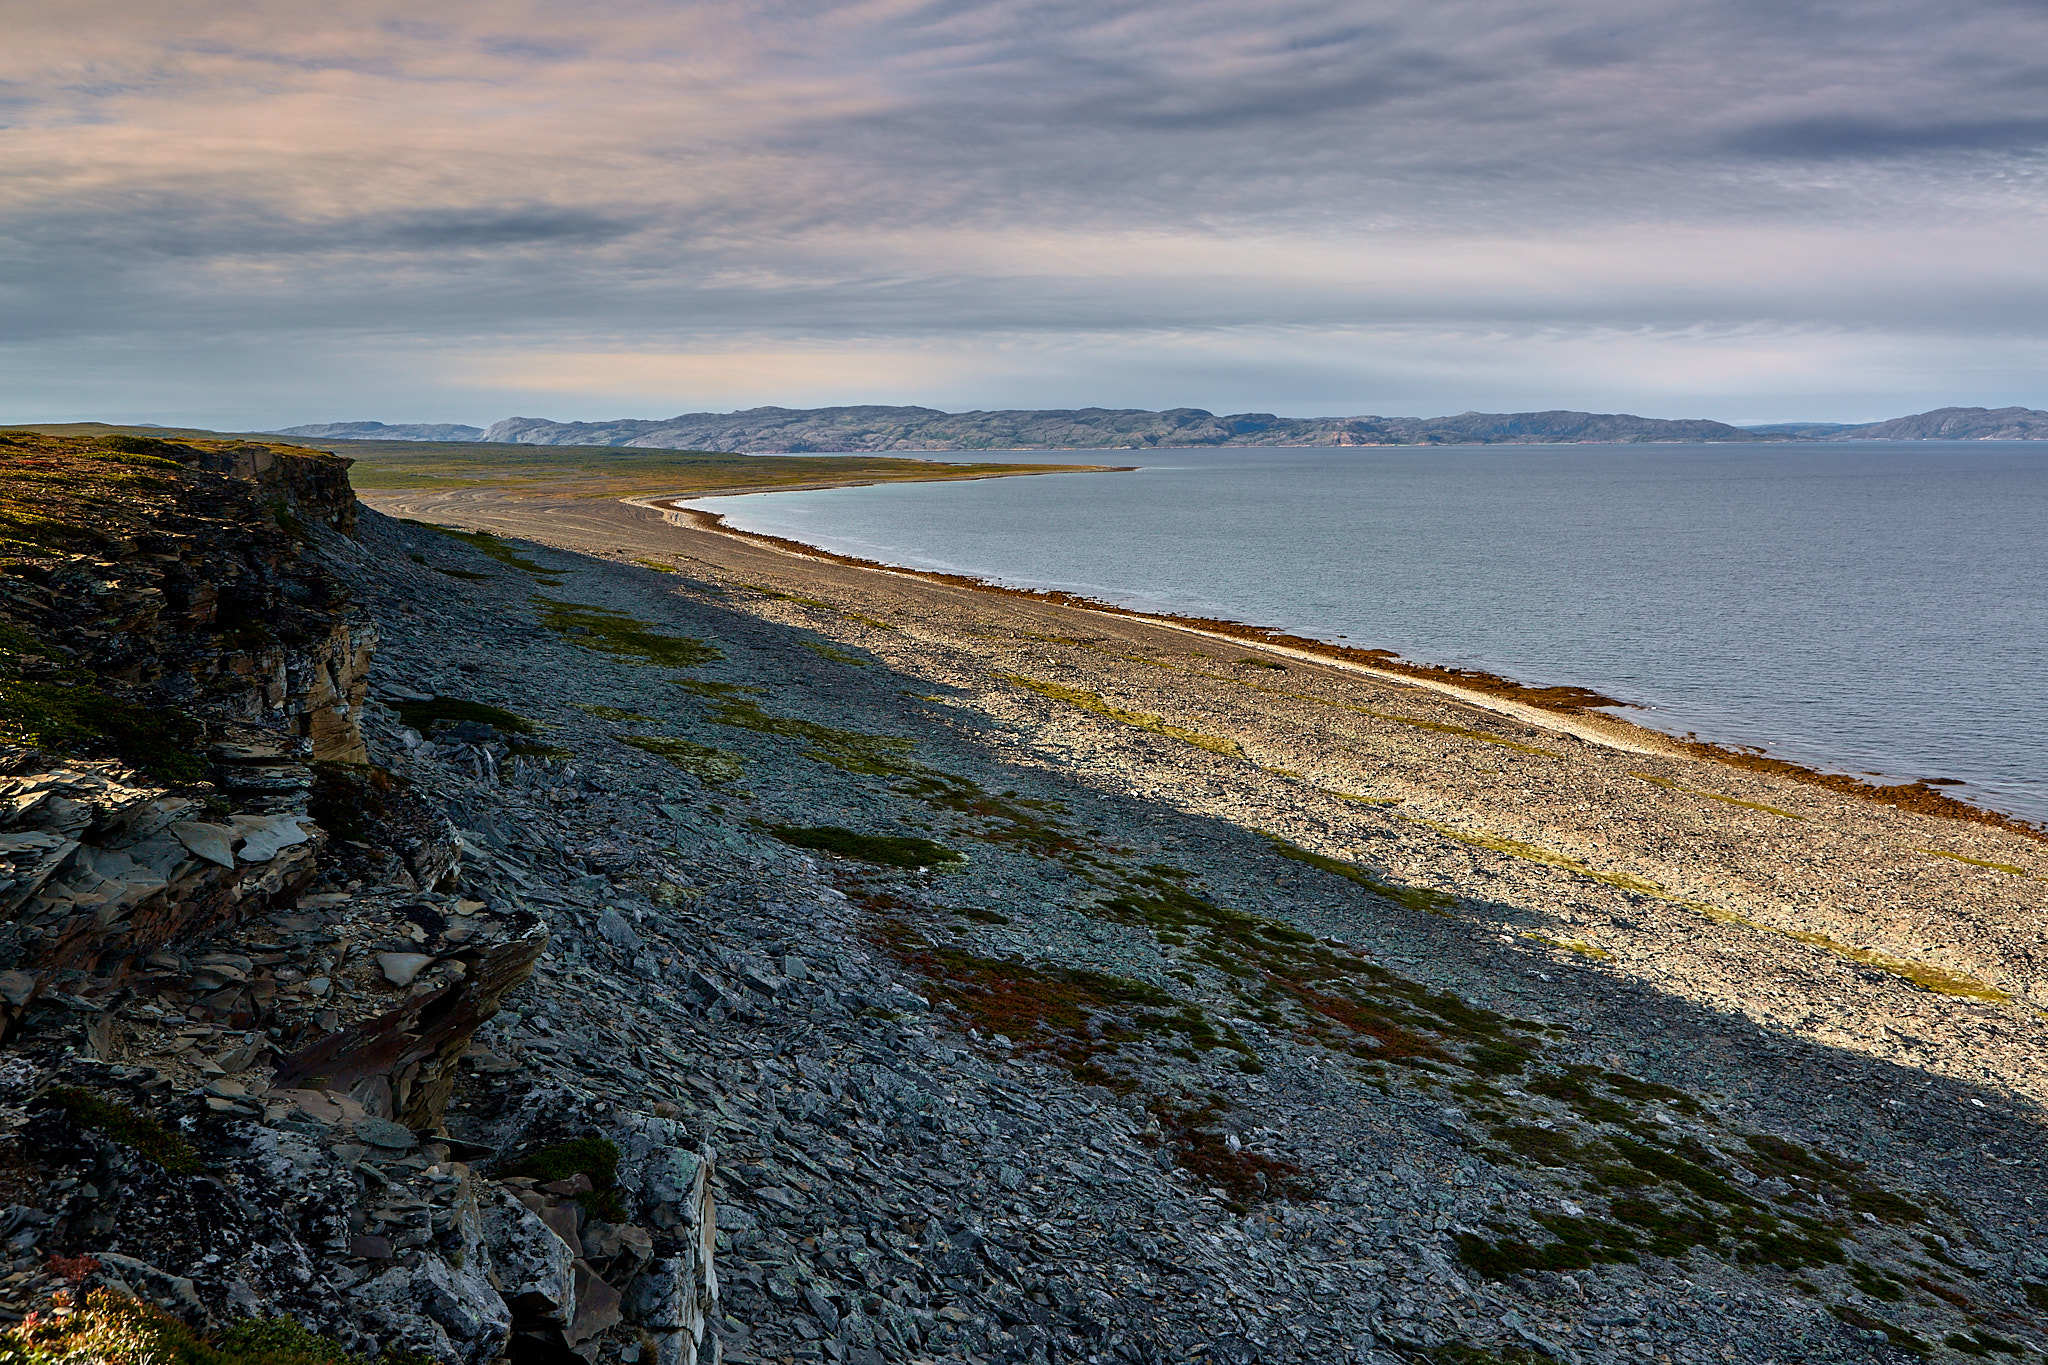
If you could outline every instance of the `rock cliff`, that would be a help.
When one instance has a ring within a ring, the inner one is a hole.
[[[0,1314],[22,1325],[1,1348],[93,1360],[110,1333],[240,1359],[645,1360],[694,1362],[716,1292],[710,1257],[709,1154],[670,1119],[597,1101],[573,1088],[472,1084],[465,1103],[490,1114],[453,1138],[447,1116],[477,1032],[530,975],[548,940],[536,914],[466,882],[455,827],[403,779],[372,763],[362,719],[376,632],[322,560],[349,547],[357,512],[342,458],[259,443],[111,437],[97,442],[0,433],[0,1070],[6,1231]],[[486,757],[495,731],[470,723]]]

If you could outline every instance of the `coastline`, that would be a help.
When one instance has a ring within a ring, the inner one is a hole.
[[[819,561],[981,592],[1055,604],[1081,611],[1120,617],[1431,688],[1481,708],[1627,752],[1685,755],[1757,773],[1773,775],[1917,814],[1987,825],[2048,844],[2048,826],[1952,796],[1923,779],[1890,784],[1773,755],[1766,747],[1703,740],[1694,735],[1676,735],[1605,713],[1605,708],[1633,708],[1634,704],[1576,685],[1535,686],[1491,672],[1416,662],[1389,650],[1350,646],[1227,618],[1142,611],[1056,589],[1019,589],[974,575],[914,568],[837,552],[791,538],[733,527],[723,514],[684,505],[697,498],[779,490],[762,488],[624,499],[625,503],[684,520],[704,531]],[[816,484],[817,489],[858,486],[873,481]]]
[[[1211,1166],[1173,1157],[1175,1134],[1198,1121],[1327,1181],[1328,1197],[1292,1203],[1289,1219],[1332,1207],[1332,1226],[1387,1197],[1350,1177],[1413,1168],[1431,1202],[1398,1214],[1362,1283],[1416,1247],[1415,1267],[1491,1263],[1491,1243],[1429,1241],[1452,1221],[1539,1245],[1561,1197],[1588,1205],[1575,1153],[1588,1141],[1568,1103],[1709,1160],[1713,1125],[1736,1122],[1850,1159],[1903,1198],[1967,1187],[1982,1225],[2030,1248],[2041,1106],[2048,1098],[2048,937],[2041,934],[2048,847],[1987,825],[1940,820],[1684,755],[1631,753],[1523,722],[1432,686],[1137,617],[834,562],[621,502],[474,491],[372,494],[377,511],[463,529],[461,536],[364,517],[390,572],[421,584],[391,618],[412,652],[389,683],[505,706],[533,720],[563,757],[509,774],[471,803],[480,843],[511,823],[496,808],[523,793],[582,822],[557,856],[639,881],[664,856],[693,893],[722,865],[740,868],[746,899],[688,895],[628,923],[675,923],[722,994],[749,1006],[692,1036],[773,1056],[864,1095],[883,1089],[867,1061],[931,1059],[944,1123],[1027,1092],[1034,1109],[1082,1095],[1081,1133],[1148,1131],[1156,1141],[1080,1153],[1088,1188],[1045,1191],[1052,1227],[1092,1224],[1091,1190],[1119,1197],[1150,1162],[1200,1196]],[[721,1128],[735,1164],[719,1195],[760,1222],[815,1206],[755,1163],[800,1121],[777,1072],[746,1072],[765,1109],[757,1146]],[[940,1199],[1001,1212],[1038,1191],[951,1129],[935,1134],[966,1178],[936,1182]],[[1680,1263],[1645,1255],[1626,1283],[1670,1292],[1650,1319],[1696,1321],[1711,1248]],[[828,963],[874,961],[847,1005],[876,1045],[848,1048],[802,993]],[[1733,1266],[1726,1287],[1828,1331],[1834,1320],[1769,1269]],[[1137,1026],[1049,1032],[1044,1020],[1112,990],[1143,1006]],[[800,966],[767,997],[737,978],[720,933]],[[892,1031],[927,1016],[950,1030],[947,1050]],[[564,939],[598,941],[590,909],[561,913]],[[1466,1042],[1435,1044],[1427,1010],[1450,1011]],[[1489,1163],[1470,1184],[1443,1179],[1444,1160]],[[1754,1357],[1857,1360],[1819,1354],[1760,1343]],[[1472,1279],[1475,1294],[1519,1293],[1523,1279]],[[1893,1234],[1844,1210],[1845,1227],[1871,1239]],[[989,1126],[1011,1150],[1056,1150]],[[808,879],[831,879],[839,895],[799,896]],[[911,1132],[902,1116],[860,1132]]]

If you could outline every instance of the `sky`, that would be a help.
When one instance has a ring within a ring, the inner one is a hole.
[[[1106,406],[1389,416],[1561,407],[1738,421],[1878,419],[1951,403],[2048,407],[2048,3],[1957,0],[1431,0],[756,0],[752,3],[325,0],[0,0],[0,421],[99,419],[251,429],[312,421],[655,417],[773,403],[909,402],[945,408]]]

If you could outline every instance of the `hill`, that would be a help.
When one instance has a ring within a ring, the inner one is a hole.
[[[2014,407],[1993,409],[1978,407],[1946,407],[1900,418],[1841,429],[1823,439],[1950,440],[2048,440],[2048,411]]]
[[[484,434],[482,429],[462,424],[443,424],[421,423],[387,424],[376,420],[311,424],[282,429],[273,434],[315,439],[420,441],[443,442],[481,440]]]
[[[1752,441],[1763,437],[1723,423],[1566,411],[1462,414],[1435,418],[1352,417],[1291,419],[1268,413],[1215,414],[1195,407],[1158,411],[1091,408],[1071,410],[992,410],[952,414],[925,407],[850,406],[813,409],[766,407],[730,413],[692,413],[661,420],[569,422],[517,417],[497,422],[483,434],[487,442],[725,449],[771,452],[921,450],[1128,448],[1239,445],[1310,446],[1581,442]]]

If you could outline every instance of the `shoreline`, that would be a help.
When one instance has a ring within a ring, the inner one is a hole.
[[[1056,589],[1019,589],[973,575],[903,566],[841,553],[791,538],[736,528],[722,514],[684,505],[697,498],[782,490],[756,489],[712,494],[677,494],[621,499],[629,505],[684,519],[701,530],[785,553],[859,569],[1122,618],[1331,665],[1377,677],[1416,684],[1485,709],[1626,752],[1683,755],[1784,778],[1921,815],[1986,825],[2048,844],[2048,826],[1950,795],[1925,779],[1885,784],[1775,756],[1762,746],[1729,744],[1672,734],[1605,713],[1604,707],[1637,708],[1592,689],[1574,685],[1536,686],[1490,672],[1415,662],[1389,650],[1349,646],[1230,619],[1142,611]],[[862,486],[852,482],[818,487]]]

